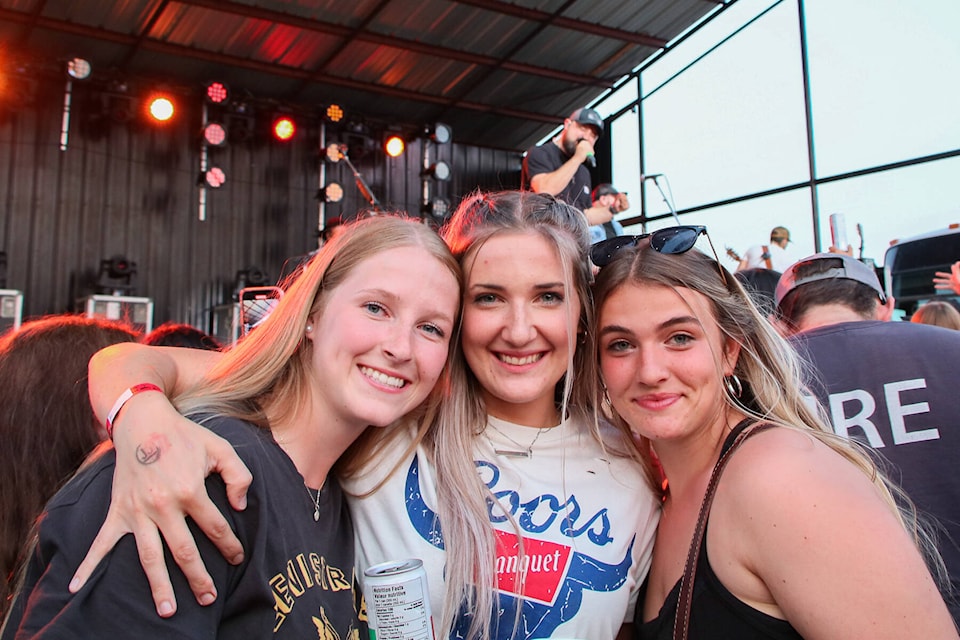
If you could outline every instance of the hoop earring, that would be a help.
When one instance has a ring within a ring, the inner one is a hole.
[[[736,374],[733,374],[724,378],[724,384],[727,392],[733,399],[739,399],[743,392],[743,387],[740,380]]]

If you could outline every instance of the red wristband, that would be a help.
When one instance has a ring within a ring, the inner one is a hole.
[[[157,391],[163,393],[163,390],[158,386],[152,383],[140,383],[125,390],[118,398],[108,414],[105,427],[108,438],[113,439],[114,423],[119,413],[127,402],[136,394],[147,391]]]

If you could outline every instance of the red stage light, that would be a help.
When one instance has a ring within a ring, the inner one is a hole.
[[[384,149],[389,156],[394,158],[399,156],[405,151],[405,141],[400,135],[391,135],[386,140],[384,144]]]
[[[211,103],[220,104],[227,100],[229,92],[225,84],[215,81],[208,84],[206,90],[206,97]]]
[[[288,141],[293,137],[296,131],[296,126],[293,120],[286,116],[281,116],[274,120],[273,127],[273,134],[276,139],[282,141]]]
[[[225,144],[226,140],[226,132],[224,126],[219,123],[213,122],[206,125],[203,130],[203,136],[206,143],[212,146],[221,146]]]
[[[225,172],[219,167],[213,166],[204,173],[204,180],[206,185],[212,188],[220,188],[226,181]]]

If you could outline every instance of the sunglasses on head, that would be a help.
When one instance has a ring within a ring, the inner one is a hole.
[[[601,268],[610,264],[617,253],[623,248],[636,246],[641,240],[649,238],[649,246],[658,253],[675,255],[684,253],[693,248],[701,234],[706,236],[719,268],[721,278],[726,286],[726,278],[705,226],[699,225],[686,225],[670,227],[647,234],[618,236],[604,240],[592,245],[590,256],[592,261],[596,266]]]

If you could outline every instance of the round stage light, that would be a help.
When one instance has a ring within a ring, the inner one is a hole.
[[[165,96],[155,96],[148,101],[148,111],[150,115],[155,121],[162,122],[167,122],[172,118],[175,112],[175,107],[173,101],[169,98]]]
[[[428,169],[427,174],[439,181],[447,181],[451,176],[451,168],[445,161],[439,161],[435,163]]]
[[[336,104],[332,104],[327,107],[326,114],[327,118],[332,122],[336,123],[341,121],[345,115],[343,110],[341,106]]]
[[[226,180],[225,173],[220,167],[213,166],[207,170],[204,175],[204,181],[206,185],[212,188],[219,188],[224,185]]]
[[[204,127],[203,132],[204,141],[211,146],[221,146],[225,144],[227,136],[224,126],[216,122],[211,122]]]
[[[87,60],[80,58],[73,58],[67,62],[67,72],[69,76],[75,79],[82,80],[86,79],[90,76],[92,69],[90,64]]]
[[[273,124],[273,134],[276,139],[285,142],[290,140],[294,135],[296,131],[296,126],[294,122],[290,117],[283,116],[276,119]]]
[[[214,104],[220,104],[225,102],[229,96],[229,92],[225,84],[221,82],[215,81],[209,83],[206,88],[206,96],[209,101]]]
[[[400,135],[391,135],[385,140],[384,148],[388,156],[396,158],[401,155],[405,149],[405,141]]]
[[[341,185],[335,182],[331,182],[324,187],[323,194],[325,201],[333,203],[340,202],[344,196],[344,191]]]

